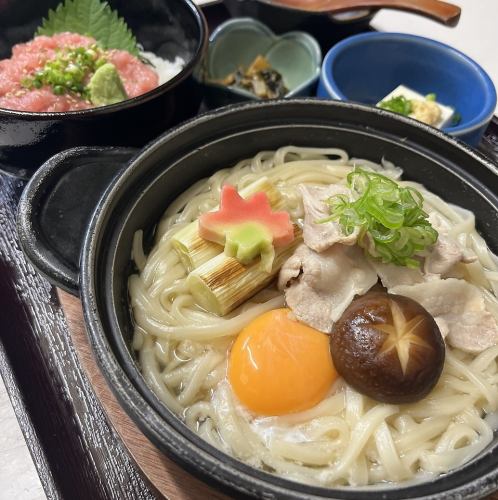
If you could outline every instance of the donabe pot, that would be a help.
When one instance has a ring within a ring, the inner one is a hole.
[[[80,111],[48,113],[34,112],[23,112],[0,108],[0,170],[16,176],[27,178],[45,161],[59,151],[77,146],[92,145],[142,146],[168,128],[196,114],[201,100],[201,91],[191,75],[207,46],[207,29],[204,17],[191,0],[170,0],[159,2],[152,0],[110,0],[110,4],[127,22],[144,49],[171,61],[178,55],[185,60],[185,67],[173,79],[145,94],[114,105]],[[11,46],[31,40],[44,15],[58,4],[60,0],[29,1],[0,3],[0,59],[11,57]]]
[[[435,498],[484,496],[498,487],[498,445],[496,441],[471,463],[431,481],[416,485],[379,488],[344,488],[328,489],[303,485],[254,469],[213,448],[192,432],[160,402],[143,380],[131,349],[132,325],[128,303],[127,281],[132,269],[130,257],[133,234],[140,228],[150,235],[164,210],[178,195],[196,181],[259,151],[273,149],[286,144],[344,148],[353,156],[378,160],[382,157],[403,167],[406,178],[420,182],[449,201],[474,211],[478,228],[494,252],[498,252],[498,170],[493,164],[463,144],[425,125],[375,109],[349,103],[320,101],[308,99],[246,104],[222,109],[197,118],[164,135],[138,153],[114,180],[97,207],[84,237],[79,278],[79,287],[88,333],[99,365],[123,407],[147,436],[163,451],[193,473],[233,494],[257,497],[300,499],[304,498],[371,499]],[[33,263],[54,280],[50,268],[57,268],[57,241],[43,240],[43,225],[39,215],[45,204],[55,203],[46,187],[54,184],[53,171],[71,172],[71,162],[78,166],[85,163],[84,158],[111,158],[120,152],[79,150],[60,156],[42,168],[30,182],[21,202],[19,217],[19,226],[22,244]],[[121,160],[134,152],[124,151]],[[33,203],[42,205],[38,210],[33,210]]]

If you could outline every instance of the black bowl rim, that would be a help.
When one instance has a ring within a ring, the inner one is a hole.
[[[271,0],[257,0],[261,3],[276,9],[281,9],[304,15],[316,17],[321,16],[327,16],[338,24],[344,24],[360,22],[365,22],[371,19],[379,9],[375,7],[364,7],[356,8],[346,7],[340,11],[337,11],[332,14],[327,13],[327,11],[316,11],[303,9],[295,6],[282,4],[276,4]],[[340,14],[348,12],[358,12],[369,11],[363,14],[355,16],[350,20],[340,21],[336,21],[334,17],[336,13]]]
[[[165,93],[175,87],[192,73],[202,57],[207,48],[208,40],[208,31],[207,22],[201,10],[194,4],[193,0],[181,0],[186,4],[194,18],[199,29],[200,35],[194,55],[178,74],[171,79],[155,88],[145,93],[135,97],[127,99],[119,103],[81,110],[52,112],[36,112],[22,111],[5,108],[0,108],[0,116],[28,120],[40,120],[44,121],[53,120],[60,120],[64,118],[80,119],[109,114],[137,106],[149,101],[154,98]]]
[[[82,255],[80,282],[84,316],[91,345],[99,365],[112,390],[122,405],[138,426],[154,444],[185,468],[206,481],[227,491],[249,496],[269,498],[310,499],[336,498],[333,493],[339,494],[341,499],[376,498],[396,499],[402,492],[419,486],[410,485],[384,488],[328,488],[305,485],[256,469],[212,447],[185,426],[180,419],[166,408],[142,380],[138,383],[126,368],[117,360],[115,352],[107,339],[98,313],[97,290],[101,285],[94,275],[93,269],[97,258],[98,234],[105,229],[105,217],[113,199],[130,176],[141,168],[141,161],[173,137],[188,131],[200,123],[249,109],[291,105],[324,106],[364,111],[409,125],[414,129],[418,129],[471,157],[498,177],[498,167],[485,157],[465,144],[431,127],[399,115],[363,105],[338,101],[322,101],[309,98],[245,103],[225,107],[196,117],[164,134],[144,148],[132,161],[122,175],[101,200],[86,234]],[[493,470],[467,483],[463,482],[445,491],[428,492],[422,496],[416,491],[404,498],[440,499],[449,497],[460,498],[477,498],[496,490],[498,486],[498,470]],[[122,335],[119,339],[110,328],[119,350],[126,347]],[[479,460],[495,450],[490,449],[479,455]],[[420,486],[427,485],[431,481],[425,481]],[[146,395],[140,391],[142,385]]]

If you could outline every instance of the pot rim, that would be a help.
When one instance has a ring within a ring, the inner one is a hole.
[[[86,235],[82,255],[80,282],[80,293],[86,325],[93,351],[108,383],[122,405],[138,426],[160,449],[185,468],[208,482],[227,491],[245,495],[272,498],[309,499],[338,498],[351,500],[359,498],[378,498],[380,494],[385,499],[410,498],[442,499],[450,495],[468,498],[479,497],[498,489],[498,470],[493,470],[472,479],[468,483],[463,480],[447,489],[418,493],[419,486],[428,486],[431,482],[386,487],[366,487],[328,488],[307,485],[285,479],[252,467],[224,453],[210,445],[192,431],[158,399],[143,379],[137,380],[117,357],[104,332],[104,326],[99,312],[98,290],[102,288],[104,280],[95,278],[94,267],[99,258],[97,249],[99,236],[106,228],[105,217],[129,178],[138,174],[143,160],[175,137],[186,133],[200,124],[229,115],[259,108],[263,110],[290,105],[315,106],[363,111],[409,125],[413,130],[419,129],[431,137],[470,156],[491,171],[494,175],[498,175],[498,168],[481,154],[459,141],[431,127],[404,117],[359,104],[311,99],[289,99],[263,102],[258,101],[224,107],[192,119],[166,133],[145,147],[132,161],[122,175],[101,199]],[[464,467],[496,453],[495,449],[491,447],[463,466]],[[460,468],[442,477],[454,476],[464,469]],[[121,344],[126,348],[121,334]],[[133,367],[138,374],[138,366]]]

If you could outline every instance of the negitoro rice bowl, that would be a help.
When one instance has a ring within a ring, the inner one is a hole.
[[[164,2],[149,0],[131,0],[125,3],[110,0],[103,14],[103,3],[98,1],[72,0],[59,5],[53,14],[48,11],[55,5],[52,0],[36,1],[36,8],[24,9],[21,4],[9,2],[0,7],[2,22],[12,28],[0,32],[0,56],[2,67],[11,65],[13,46],[20,58],[9,71],[0,71],[0,99],[7,101],[0,108],[0,170],[19,177],[28,177],[50,156],[67,148],[90,145],[140,147],[173,125],[196,114],[202,98],[192,74],[207,45],[207,26],[201,12],[190,0],[171,0]],[[74,6],[85,15],[75,23],[74,12],[65,4]],[[69,44],[64,48],[55,48],[65,40]],[[20,108],[40,111],[21,111]]]
[[[165,60],[151,52],[144,52],[127,26],[108,5],[89,2],[85,0],[69,0],[50,12],[32,40],[12,46],[12,57],[0,61],[0,108],[31,112],[50,112],[73,111],[111,104],[142,95],[167,82],[182,70],[185,62],[179,55],[172,61]],[[99,8],[99,23],[95,22],[95,8]],[[110,24],[103,29],[102,23]],[[71,32],[74,25],[78,31]]]

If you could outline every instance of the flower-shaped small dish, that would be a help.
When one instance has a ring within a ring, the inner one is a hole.
[[[197,73],[197,77],[205,85],[205,102],[211,108],[242,101],[256,100],[261,99],[248,90],[233,85],[227,86],[220,82],[241,68],[248,68],[258,56],[263,56],[272,68],[282,76],[283,82],[288,91],[283,97],[291,97],[313,95],[319,77],[322,58],[321,50],[316,40],[307,33],[295,31],[276,36],[267,26],[252,18],[236,18],[228,21],[219,26],[211,35],[207,54],[203,64]]]

